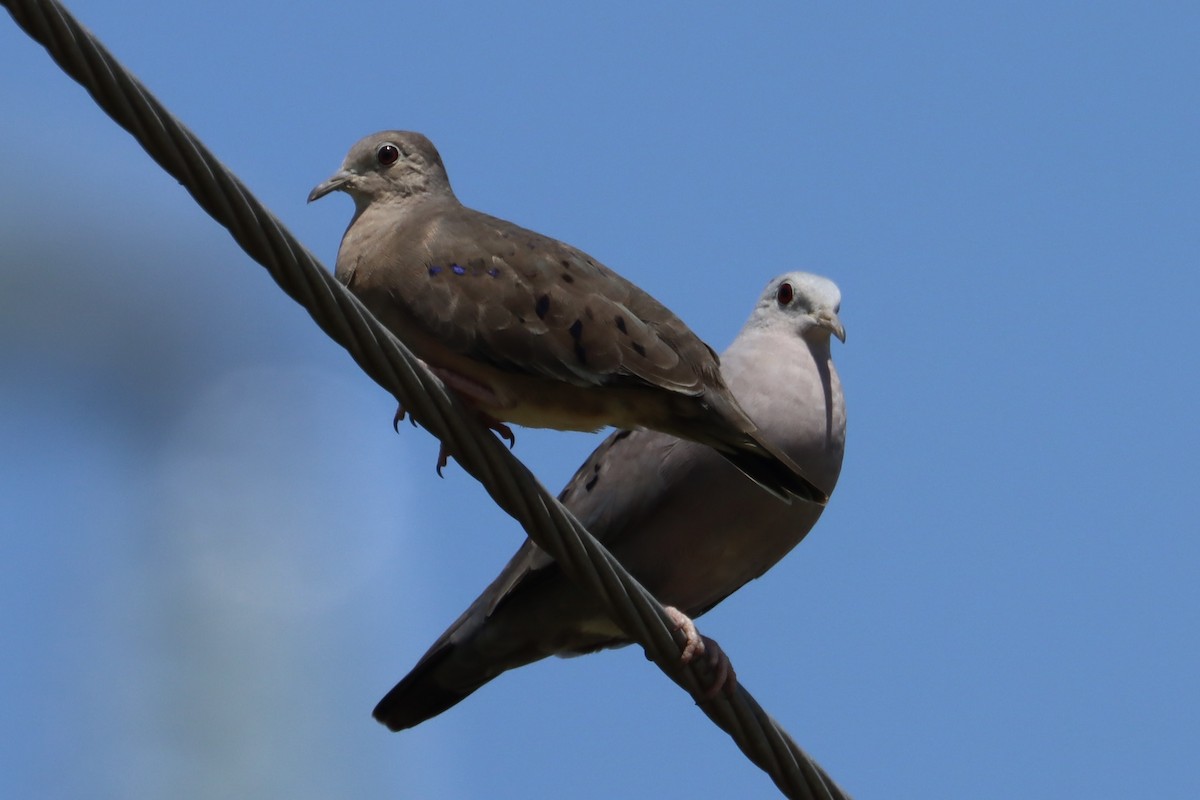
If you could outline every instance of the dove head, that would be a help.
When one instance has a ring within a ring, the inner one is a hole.
[[[309,203],[334,191],[344,191],[353,198],[359,213],[373,202],[407,198],[424,194],[452,194],[447,174],[439,153],[430,140],[420,133],[400,131],[385,131],[363,138],[352,147],[339,170],[327,180],[314,187],[307,198]]]
[[[766,288],[748,325],[764,329],[782,326],[795,331],[802,337],[824,336],[827,342],[830,334],[845,342],[845,330],[838,316],[841,300],[840,290],[831,280],[814,274],[802,272],[790,272],[773,279]]]

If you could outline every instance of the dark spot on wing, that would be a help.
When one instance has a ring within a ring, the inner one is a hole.
[[[441,266],[431,265],[428,268],[428,274],[431,276],[435,276],[441,273],[443,268]]]
[[[625,321],[622,316],[618,315],[614,320],[617,328],[622,334],[627,334],[627,330]]]
[[[636,342],[632,342],[631,346],[634,351],[641,356],[645,357],[646,353],[645,347],[640,344]]]
[[[450,267],[451,271],[456,275],[461,276],[466,273],[466,268],[456,263],[452,263]]]
[[[586,365],[587,361],[586,354],[586,350],[582,344],[581,337],[583,324],[581,320],[577,319],[568,329],[570,334],[574,340],[574,349],[575,355],[580,364]]]
[[[545,317],[548,312],[550,304],[550,297],[546,294],[542,294],[537,300],[535,304],[535,312],[540,319],[545,319]]]
[[[562,280],[567,283],[574,283],[574,278],[571,274],[564,273],[560,276]]]
[[[591,479],[586,482],[584,486],[585,490],[589,492],[593,490],[598,481],[599,475],[595,474]]]

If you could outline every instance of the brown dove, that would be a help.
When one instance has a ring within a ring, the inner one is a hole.
[[[794,496],[819,504],[828,499],[789,459],[764,439],[723,382],[716,354],[667,308],[626,279],[574,247],[461,205],[453,192],[440,155],[427,137],[414,132],[386,131],[366,137],[353,146],[339,171],[311,191],[310,202],[339,189],[354,198],[355,212],[337,253],[336,276],[366,307],[493,427],[512,438],[504,422],[552,429],[594,431],[605,426],[657,430],[710,446],[759,484],[787,502]]]

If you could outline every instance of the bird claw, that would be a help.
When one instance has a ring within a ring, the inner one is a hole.
[[[511,450],[515,445],[515,435],[509,426],[494,418],[480,412],[480,417],[485,426],[494,431],[503,439],[507,441]]]
[[[700,635],[693,621],[675,607],[667,606],[665,608],[675,627],[684,634],[686,641],[680,657],[681,664],[690,664],[698,655],[704,655],[714,674],[713,682],[698,699],[700,703],[710,701],[722,691],[731,696],[737,687],[736,674],[730,660],[718,643],[709,637]]]
[[[508,443],[511,450],[515,444],[515,435],[509,426],[482,412],[478,412],[479,419],[487,428],[495,432]],[[440,446],[436,470],[438,477],[444,477],[442,471],[448,463],[450,452],[445,443]]]
[[[404,420],[407,415],[405,410],[402,405],[398,405],[393,421],[393,428],[396,433],[399,433],[398,427],[400,422]],[[417,427],[417,423],[416,419],[410,417],[409,420],[413,427]]]

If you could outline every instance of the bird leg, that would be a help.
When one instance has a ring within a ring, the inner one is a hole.
[[[482,423],[488,428],[496,432],[509,443],[511,449],[515,444],[515,436],[509,427],[498,419],[480,409],[484,407],[489,408],[502,408],[502,401],[489,386],[462,374],[442,368],[430,366],[430,370],[442,380],[445,385],[457,394],[464,403],[475,408]]]
[[[515,446],[515,435],[507,425],[479,408],[480,403],[493,407],[500,405],[499,399],[490,387],[454,371],[433,366],[421,360],[422,364],[434,374],[467,405],[473,408],[482,424],[508,442],[510,449]],[[436,468],[437,474],[441,477],[443,468],[447,465],[450,453],[445,443],[441,443]],[[407,417],[403,405],[398,404],[393,421],[393,428],[398,433],[398,424]],[[414,427],[418,424],[414,417],[411,422]]]
[[[723,689],[727,695],[732,695],[737,685],[736,674],[728,657],[716,641],[708,637],[700,635],[692,619],[673,606],[664,606],[676,629],[684,634],[686,642],[680,657],[681,664],[689,664],[697,655],[705,655],[710,667],[714,673],[713,683],[705,690],[699,701],[704,702],[712,699]]]

